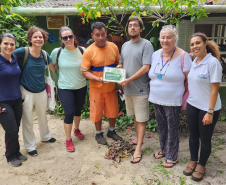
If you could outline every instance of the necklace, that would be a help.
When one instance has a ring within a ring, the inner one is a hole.
[[[161,53],[162,67],[160,70],[160,72],[161,73],[157,74],[157,78],[160,79],[162,79],[162,75],[161,72],[166,65],[172,58],[176,50],[176,47],[175,47],[173,52],[171,56],[165,63],[164,65],[163,62],[163,52]]]

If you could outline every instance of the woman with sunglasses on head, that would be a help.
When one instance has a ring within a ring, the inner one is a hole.
[[[219,117],[221,106],[221,102],[220,97],[218,92],[220,84],[222,77],[222,67],[219,61],[220,59],[220,54],[218,46],[214,41],[209,41],[206,35],[200,32],[192,35],[190,39],[190,47],[191,51],[196,58],[194,60],[190,72],[188,76],[188,80],[189,96],[187,102],[187,117],[189,129],[190,136],[189,137],[189,146],[191,158],[183,172],[186,176],[192,175],[192,179],[196,181],[202,180],[205,172],[205,166],[211,152],[211,139],[213,134],[214,128]],[[199,141],[201,142],[200,156],[199,153]]]
[[[41,141],[53,143],[57,140],[52,137],[48,127],[47,116],[47,93],[45,87],[45,79],[44,75],[45,71],[45,63],[47,62],[50,69],[55,72],[55,69],[47,52],[46,53],[47,57],[47,61],[45,61],[45,57],[41,49],[44,44],[48,39],[48,33],[42,29],[35,26],[29,28],[27,35],[28,45],[29,43],[27,61],[25,55],[26,52],[24,47],[16,49],[14,53],[18,57],[18,62],[22,70],[22,74],[20,80],[22,96],[23,104],[22,127],[24,144],[30,156],[37,156],[36,143],[35,135],[33,129],[33,108],[34,108],[38,118],[39,129]],[[23,62],[25,57],[26,62],[27,63]]]
[[[75,150],[72,140],[71,135],[72,127],[74,122],[75,127],[73,131],[74,134],[78,139],[83,140],[85,136],[80,132],[79,128],[81,112],[84,102],[87,90],[87,86],[86,79],[84,78],[80,69],[82,57],[82,52],[78,46],[76,42],[75,37],[71,29],[67,27],[61,27],[59,34],[61,42],[62,43],[61,48],[54,49],[51,54],[52,59],[54,64],[56,64],[57,56],[58,56],[59,77],[58,84],[58,90],[61,102],[63,106],[65,113],[64,126],[66,137],[66,150],[69,152],[74,152]],[[57,52],[61,49],[60,54]],[[81,49],[84,50],[84,48]]]
[[[21,165],[23,161],[27,161],[27,157],[22,155],[20,152],[20,147],[18,139],[19,138],[18,134],[19,130],[22,113],[22,104],[20,86],[19,82],[21,71],[18,65],[16,57],[12,54],[16,47],[16,40],[14,36],[10,33],[5,33],[0,36],[0,122],[2,126],[5,131],[5,145],[6,149],[5,156],[7,160],[12,166],[16,167]]]
[[[155,114],[157,123],[157,128],[159,136],[161,151],[155,153],[154,156],[157,159],[161,158],[166,157],[166,159],[162,164],[163,167],[169,168],[173,167],[178,161],[177,159],[179,146],[179,115],[181,111],[182,99],[183,95],[185,91],[185,83],[186,78],[191,66],[192,62],[190,56],[181,49],[176,46],[177,32],[175,26],[171,25],[167,25],[162,27],[159,40],[162,48],[157,51],[153,53],[152,58],[151,68],[149,72],[149,76],[151,79],[150,84],[150,88],[149,101],[154,103]],[[184,66],[182,70],[182,61],[184,61]]]

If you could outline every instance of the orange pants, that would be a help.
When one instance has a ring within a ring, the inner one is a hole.
[[[101,93],[103,92],[95,92],[90,90],[89,92],[90,108],[90,118],[93,123],[100,121],[102,118],[103,112],[104,110],[104,116],[108,118],[115,118],[117,117],[119,112],[118,103],[118,97],[116,91],[116,90],[109,92]]]

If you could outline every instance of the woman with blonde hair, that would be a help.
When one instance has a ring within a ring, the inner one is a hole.
[[[220,57],[220,53],[217,44],[213,41],[209,41],[204,33],[199,32],[192,35],[190,39],[190,47],[191,51],[196,58],[194,60],[190,72],[188,76],[188,80],[189,96],[187,102],[187,111],[186,109],[190,136],[189,137],[189,145],[191,158],[183,172],[186,176],[192,175],[192,179],[196,181],[202,180],[205,172],[205,166],[211,152],[211,139],[213,134],[214,128],[219,117],[221,106],[221,102],[220,97],[218,92],[220,84],[222,77],[222,67],[219,61]],[[201,142],[200,156],[199,153],[199,141]]]

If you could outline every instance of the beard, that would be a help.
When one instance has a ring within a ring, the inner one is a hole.
[[[139,37],[141,35],[138,34],[136,35],[130,35],[129,34],[130,38],[135,39]]]

